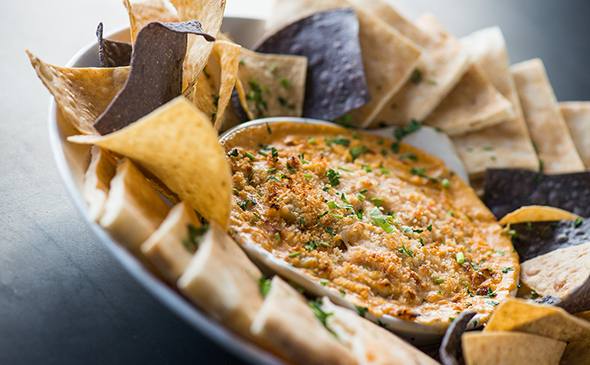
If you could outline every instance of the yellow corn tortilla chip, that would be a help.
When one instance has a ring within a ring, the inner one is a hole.
[[[562,209],[546,206],[532,205],[534,206],[524,206],[504,216],[499,223],[502,225],[522,223],[533,222],[566,221],[574,221],[580,218],[579,216]]]
[[[68,140],[75,143],[94,144],[133,159],[153,174],[176,194],[209,221],[216,222],[223,227],[227,227],[230,213],[232,188],[231,173],[223,147],[219,144],[217,133],[211,124],[209,118],[201,112],[189,101],[183,97],[178,97],[133,124],[118,131],[104,136],[70,136]]]
[[[315,315],[304,297],[276,275],[272,280],[270,289],[267,294],[262,306],[256,315],[251,327],[251,332],[258,337],[262,338],[272,344],[271,348],[294,364],[304,364],[315,365],[332,364],[351,365],[357,363],[352,354],[337,338],[326,329]]]
[[[512,65],[511,69],[525,117],[532,139],[537,148],[538,155],[543,164],[545,173],[563,173],[584,171],[584,165],[579,155],[567,126],[560,112],[556,98],[547,76],[544,65],[540,59],[535,59]]]
[[[509,69],[510,63],[505,41],[500,28],[492,27],[471,34],[461,40],[464,47],[470,54],[471,58],[480,65],[488,78],[494,86],[512,105],[516,115],[494,126],[460,136],[453,137],[453,142],[471,177],[475,182],[482,177],[487,168],[520,168],[534,170],[538,169],[538,160],[532,144],[522,111],[516,88]]]
[[[239,96],[240,102],[249,119],[284,116],[300,117],[302,113],[305,94],[305,85],[307,70],[307,59],[301,56],[266,54],[254,52],[246,49],[242,49],[238,76],[241,83],[236,87]]]
[[[249,329],[262,304],[263,299],[260,293],[259,284],[262,274],[256,266],[252,263],[241,249],[222,228],[213,223],[202,239],[196,252],[189,265],[178,281],[178,287],[182,293],[202,309],[225,325],[247,338],[253,338]]]
[[[424,50],[409,81],[394,96],[381,111],[375,120],[376,124],[399,125],[405,125],[413,119],[421,121],[431,114],[441,102],[457,84],[470,66],[468,55],[462,48],[460,42],[453,37],[449,37],[446,33],[440,33],[428,28],[432,21],[429,16],[423,16],[418,20],[418,24],[424,23],[423,27],[428,31],[429,42],[424,46]],[[383,12],[379,14],[389,14],[392,12]]]
[[[124,5],[126,8],[128,13],[130,24],[130,39],[133,44],[139,32],[145,25],[155,21],[164,22],[178,22],[179,20],[178,16],[170,9],[169,2],[162,0],[143,0],[139,1],[123,0]]]
[[[461,135],[495,125],[514,116],[514,111],[510,102],[498,92],[487,78],[481,67],[477,64],[472,64],[455,87],[425,121],[425,124],[442,130],[451,136]]]
[[[526,261],[521,264],[521,282],[541,296],[551,296],[555,298],[564,299],[568,297],[584,284],[590,277],[590,242],[582,244],[558,249],[531,259]]]
[[[98,116],[104,111],[115,96],[124,85],[129,74],[129,67],[111,68],[70,68],[51,65],[43,62],[27,50],[30,61],[38,76],[54,98],[66,121],[82,134],[97,134],[93,125]]]
[[[562,355],[566,346],[565,342],[535,335],[511,332],[467,332],[462,337],[462,347],[466,365],[495,365],[499,364],[506,365],[534,364],[537,365],[558,365]]]
[[[586,312],[577,313],[576,316],[583,319],[587,321],[590,321],[590,311],[584,311]]]
[[[125,159],[119,164],[115,177],[111,180],[109,195],[104,207],[104,213],[99,222],[117,241],[135,253],[139,253],[140,246],[158,227],[168,214],[169,208],[136,166],[129,159]]]
[[[355,3],[345,0],[276,0],[272,12],[273,16],[268,20],[268,29],[276,29],[291,22],[316,12],[327,10],[352,7],[358,16],[360,28],[359,39],[363,55],[363,60],[367,83],[371,100],[364,106],[349,113],[354,124],[361,127],[369,126],[391,98],[405,83],[409,78],[417,63],[421,53],[420,47],[401,34],[382,20],[374,16]]]
[[[582,159],[586,169],[590,169],[590,102],[564,102],[559,104],[561,113],[571,133],[575,145],[579,154]]]
[[[211,120],[216,130],[220,130],[224,120],[226,110],[229,104],[238,75],[238,71],[241,51],[241,46],[231,42],[225,41],[216,41],[210,56],[208,63],[199,77],[188,98],[202,111],[207,115],[211,115]]]
[[[568,343],[561,361],[562,365],[575,364],[582,364],[590,358],[590,323],[569,314],[563,309],[547,305],[534,304],[520,299],[508,299],[498,306],[484,330],[485,332],[492,331],[513,331],[539,335]]]
[[[117,164],[114,158],[110,155],[108,151],[103,150],[98,147],[94,146],[91,149],[91,157],[90,164],[84,176],[83,195],[88,205],[89,216],[91,220],[96,221],[102,216],[105,204],[108,196],[110,183],[116,172],[116,168]]]
[[[201,23],[203,31],[215,37],[219,32],[222,22],[226,4],[226,0],[171,0],[171,2],[176,9],[180,21],[198,20]],[[214,45],[201,37],[188,35],[187,54],[184,63],[183,90],[190,88],[197,82],[197,79],[207,62]]]
[[[195,229],[201,227],[201,223],[192,209],[186,203],[179,203],[172,209],[159,227],[140,247],[143,254],[169,283],[175,284],[178,279],[183,274],[190,263],[194,253],[194,248],[189,236],[190,229]]]

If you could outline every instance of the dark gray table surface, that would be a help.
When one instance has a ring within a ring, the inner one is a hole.
[[[28,47],[52,63],[63,63],[78,49],[91,39],[96,22],[102,19],[111,27],[124,24],[125,18],[118,1],[56,1],[20,0],[16,2],[2,2],[0,29],[0,101],[2,108],[0,127],[0,307],[0,364],[121,364],[125,363],[166,364],[202,363],[239,364],[239,360],[230,355],[185,324],[135,282],[106,251],[92,234],[69,201],[54,164],[47,137],[47,93],[35,77],[22,51]],[[582,0],[447,0],[415,1],[405,0],[398,3],[412,16],[428,11],[436,14],[446,26],[460,36],[483,27],[499,24],[503,30],[514,62],[536,57],[543,59],[559,100],[590,100],[590,2]],[[259,0],[228,0],[255,4]]]

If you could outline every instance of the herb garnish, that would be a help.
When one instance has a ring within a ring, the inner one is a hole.
[[[350,140],[346,138],[342,137],[336,137],[332,138],[329,138],[325,139],[326,144],[329,146],[334,145],[332,144],[341,145],[347,147],[351,146],[350,145]]]
[[[456,257],[456,261],[461,265],[463,265],[465,262],[465,257],[463,253],[462,252],[458,252],[455,257]]]
[[[419,84],[423,79],[423,75],[421,70],[419,69],[415,69],[412,73],[410,77],[410,81],[415,84]]]
[[[254,102],[258,115],[261,117],[268,108],[268,105],[266,101],[263,97],[263,89],[259,83],[253,79],[248,82],[251,90],[247,94],[247,100]]]
[[[387,233],[392,233],[394,230],[393,224],[391,216],[385,215],[377,208],[373,208],[369,213],[369,217],[370,217],[373,224],[383,229]]]
[[[355,308],[358,314],[362,317],[364,317],[367,312],[368,312],[368,308],[367,307],[357,306],[355,304]]]
[[[321,307],[321,303],[318,299],[314,301],[309,301],[309,305],[317,319],[326,327],[329,331],[335,335],[332,330],[328,328],[327,323],[327,319],[334,313],[329,312],[325,312]]]
[[[414,255],[413,251],[409,249],[406,248],[405,245],[401,245],[403,246],[398,249],[399,252],[406,255],[410,257],[413,257]]]
[[[354,161],[363,154],[367,152],[368,152],[368,148],[366,146],[362,145],[359,146],[351,147],[349,151],[352,158],[352,161]]]
[[[262,296],[265,297],[266,297],[271,288],[271,279],[263,277],[261,277],[258,282],[259,286],[259,290]]]
[[[288,89],[290,88],[291,84],[290,80],[286,79],[288,78],[283,78],[280,80],[280,84],[283,88]]]
[[[340,174],[336,171],[332,169],[329,169],[326,175],[328,179],[331,186],[333,187],[337,187],[340,183]]]
[[[204,235],[207,231],[209,227],[208,225],[204,225],[197,227],[192,224],[187,225],[188,234],[187,238],[183,239],[182,244],[188,251],[192,253],[196,251]]]
[[[574,222],[574,227],[577,228],[581,226],[584,222],[584,219],[581,217],[577,217]]]
[[[403,139],[409,135],[418,131],[422,127],[422,123],[412,119],[409,124],[403,127],[396,128],[394,132],[394,137],[396,141],[391,145],[392,152],[398,153],[400,145],[399,144]]]

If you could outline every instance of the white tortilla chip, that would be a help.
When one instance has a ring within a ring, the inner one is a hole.
[[[179,20],[178,16],[170,7],[170,2],[163,0],[143,0],[139,1],[123,0],[124,5],[126,8],[128,13],[130,24],[130,38],[132,43],[134,43],[137,36],[141,29],[148,24],[155,21],[166,22],[178,22]]]
[[[354,357],[350,351],[332,334],[325,328],[315,315],[303,296],[276,275],[271,282],[271,287],[260,310],[256,316],[251,328],[253,334],[268,341],[276,352],[294,364],[322,365],[327,364],[356,364]]]
[[[291,22],[316,12],[333,9],[353,7],[358,17],[360,28],[359,37],[363,58],[365,73],[371,101],[364,106],[349,113],[353,122],[360,127],[365,127],[371,124],[390,99],[406,82],[415,68],[421,53],[419,47],[383,21],[347,0],[275,0],[272,12],[273,16],[269,19],[268,24],[269,29],[276,29]]]
[[[558,365],[562,355],[566,346],[565,342],[535,335],[512,332],[468,332],[462,335],[462,341],[463,353],[466,365],[495,365],[499,364],[508,365],[532,364],[539,365]]]
[[[352,352],[359,364],[376,365],[434,365],[438,363],[431,358],[392,333],[358,315],[357,312],[334,305],[328,298],[324,298],[322,308],[326,313],[330,313],[327,320],[328,327],[336,334],[338,339]]]
[[[462,39],[462,43],[474,61],[478,63],[494,86],[512,105],[515,112],[514,117],[492,127],[460,136],[453,137],[454,144],[469,173],[472,178],[482,177],[487,168],[520,168],[534,170],[538,169],[538,160],[528,132],[514,83],[509,68],[509,59],[504,38],[500,29],[496,27],[491,27],[476,32]]]
[[[568,296],[587,281],[590,277],[590,242],[584,244],[572,246],[555,250],[526,261],[521,264],[521,282],[525,284],[541,296],[550,296],[562,299]]]
[[[544,166],[544,173],[563,173],[583,171],[584,167],[567,126],[560,112],[556,98],[547,76],[543,63],[539,58],[515,64],[511,69],[528,127],[533,141],[537,148],[539,157]]]
[[[116,172],[116,168],[117,164],[114,158],[108,152],[93,145],[91,149],[91,159],[90,164],[85,174],[83,189],[83,195],[88,205],[89,216],[92,221],[96,221],[102,216],[109,191],[110,183]]]
[[[111,101],[124,85],[129,74],[129,67],[109,68],[70,68],[51,65],[43,62],[27,50],[28,57],[38,76],[46,87],[55,98],[56,103],[60,109],[65,120],[82,134],[97,134],[93,125],[99,115],[104,111]]]
[[[424,22],[423,26],[425,31],[420,33],[428,36],[428,42],[424,46],[424,50],[409,81],[394,96],[381,111],[375,120],[376,124],[397,125],[404,125],[413,119],[421,121],[431,114],[441,102],[458,83],[471,64],[467,54],[462,48],[461,44],[454,37],[449,37],[446,33],[440,36],[438,32],[428,28],[430,21],[426,15],[418,19],[418,25]],[[380,14],[394,17],[392,12],[379,8]],[[406,36],[412,36],[412,31]],[[383,0],[370,0],[380,2]]]
[[[110,234],[117,241],[135,253],[139,253],[140,246],[158,227],[168,214],[169,208],[160,196],[135,165],[128,159],[123,159],[117,168],[117,173],[111,182],[109,195],[104,207],[104,213],[99,222]]]
[[[258,283],[262,275],[258,269],[247,257],[237,244],[216,224],[212,223],[209,230],[204,236],[193,258],[183,274],[178,281],[178,286],[181,292],[197,305],[209,314],[224,324],[247,338],[252,338],[250,327],[254,318],[262,305],[263,298],[260,293]]]
[[[141,251],[144,255],[154,266],[164,278],[168,280],[170,284],[175,284],[179,277],[183,274],[190,263],[194,253],[189,240],[189,227],[191,226],[196,228],[201,227],[201,223],[192,209],[186,203],[180,203],[170,210],[169,214],[158,228],[141,246]]]
[[[590,102],[562,102],[560,106],[561,113],[570,131],[577,150],[585,165],[586,169],[590,169]]]

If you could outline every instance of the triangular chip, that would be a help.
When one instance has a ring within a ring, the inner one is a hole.
[[[258,53],[246,49],[242,49],[238,76],[241,83],[236,89],[241,104],[244,109],[249,119],[254,119],[266,117],[291,116],[298,117],[302,115],[306,79],[307,61],[306,57],[296,56]]]
[[[91,161],[84,178],[83,195],[88,205],[89,216],[91,220],[96,221],[102,216],[109,191],[110,183],[116,172],[116,160],[106,151],[95,146],[91,148]]]
[[[534,59],[511,66],[512,72],[527,124],[533,141],[536,146],[539,157],[543,165],[543,171],[550,173],[560,173],[584,171],[584,165],[578,153],[568,128],[560,112],[556,98],[547,76],[543,63],[540,59]]]
[[[130,37],[133,44],[141,29],[151,22],[159,21],[160,22],[176,22],[180,20],[173,10],[168,6],[169,2],[164,0],[142,0],[138,1],[128,0],[123,0],[124,5],[126,8],[129,16],[130,24]]]
[[[481,179],[487,168],[519,168],[536,170],[538,166],[538,160],[532,144],[522,111],[516,88],[509,69],[509,59],[503,35],[499,28],[492,27],[474,33],[462,39],[462,44],[469,53],[474,61],[478,63],[494,86],[511,103],[516,116],[494,126],[460,136],[453,137],[453,142],[471,177]]]
[[[367,82],[371,99],[366,105],[349,113],[349,117],[354,125],[364,127],[370,125],[392,96],[398,91],[409,78],[416,65],[421,53],[419,47],[383,21],[346,0],[325,0],[321,1],[309,0],[280,0],[274,2],[273,15],[269,21],[269,28],[275,29],[297,19],[316,12],[338,8],[345,8],[352,7],[358,16],[360,27],[359,36]]]
[[[565,102],[560,104],[560,111],[570,131],[577,150],[585,165],[586,169],[590,169],[590,102]]]
[[[232,184],[229,165],[226,160],[224,149],[219,144],[217,134],[209,119],[184,97],[179,97],[133,124],[119,131],[102,137],[94,136],[83,136],[69,137],[70,141],[77,143],[94,144],[128,157],[139,163],[158,178],[175,193],[208,220],[216,222],[223,227],[227,227],[231,205]]]
[[[458,365],[464,363],[464,356],[461,345],[461,339],[463,335],[476,313],[465,311],[460,314],[457,318],[455,318],[449,326],[442,340],[439,350],[440,359],[443,365]]]
[[[72,68],[56,66],[45,63],[28,51],[26,52],[38,76],[46,87],[55,98],[56,102],[67,122],[81,133],[86,134],[97,134],[96,130],[93,125],[97,118],[107,107],[111,101],[124,85],[129,75],[129,67],[115,68]]]
[[[111,182],[109,195],[104,207],[104,213],[99,222],[118,242],[137,254],[140,246],[158,227],[168,214],[169,208],[136,166],[128,159],[124,159],[117,168],[117,173]]]
[[[194,256],[183,274],[178,281],[178,287],[183,294],[206,312],[224,324],[247,338],[252,338],[250,327],[262,304],[263,299],[258,284],[262,276],[261,272],[248,258],[240,248],[227,234],[223,229],[215,224],[211,224],[209,229],[203,236]]]
[[[590,358],[590,323],[569,314],[563,309],[546,305],[535,304],[519,299],[509,299],[499,305],[485,328],[484,332],[493,331],[513,331],[539,335],[568,343],[560,364],[582,364]]]
[[[562,209],[548,206],[531,205],[529,206],[524,206],[502,217],[499,223],[503,225],[532,222],[566,221],[564,220],[574,221],[581,218],[578,216]]]
[[[511,332],[470,332],[463,335],[462,340],[463,351],[466,365],[498,365],[496,364],[509,365],[531,364],[540,365],[558,365],[566,346],[565,342],[535,335]]]
[[[324,298],[321,309],[328,314],[326,325],[353,354],[359,364],[376,365],[434,365],[439,364],[428,356],[392,333],[372,322],[361,317],[357,312],[334,305],[328,298]]]
[[[103,24],[99,23],[96,33],[98,45],[98,54],[100,65],[103,67],[122,67],[130,65],[132,52],[132,45],[129,43],[115,41],[103,38]]]
[[[198,234],[203,232],[206,227],[202,226],[198,218],[192,209],[186,203],[179,203],[170,211],[166,218],[158,228],[141,246],[141,251],[146,258],[158,269],[160,274],[172,284],[175,284],[179,277],[183,274],[190,263],[194,253],[198,249],[199,239]]]
[[[226,0],[170,0],[176,9],[180,21],[187,21],[196,20],[200,22],[204,31],[209,34],[215,37],[219,32],[222,22],[226,4]],[[189,36],[186,58],[184,63],[183,86],[183,90],[185,90],[193,85],[209,59],[209,55],[214,45],[207,42],[199,36]]]
[[[356,364],[354,357],[348,349],[331,333],[324,326],[329,315],[323,312],[319,304],[313,303],[313,312],[303,296],[276,275],[272,281],[264,302],[252,324],[251,331],[255,336],[262,338],[271,343],[274,350],[292,363],[316,365],[331,364]]]
[[[179,23],[163,23],[153,22],[144,27],[140,32],[135,43],[131,60],[131,70],[126,83],[107,108],[98,118],[93,125],[100,134],[111,133],[125,127],[181,94],[182,90],[183,62],[187,48],[187,34],[197,35],[211,42],[215,39],[203,31],[199,22],[194,21]]]
[[[425,31],[420,33],[428,35],[428,41],[424,46],[424,50],[409,81],[403,87],[387,104],[379,114],[374,122],[386,124],[405,125],[414,119],[422,121],[434,110],[456,85],[470,66],[468,55],[462,48],[460,42],[453,37],[448,37],[446,33],[432,31],[428,26],[428,16],[423,16],[418,21],[419,26],[421,21],[425,22]],[[378,13],[384,16],[388,14],[392,16],[395,10]],[[383,0],[371,0],[380,2]],[[413,32],[406,36],[412,36]]]

